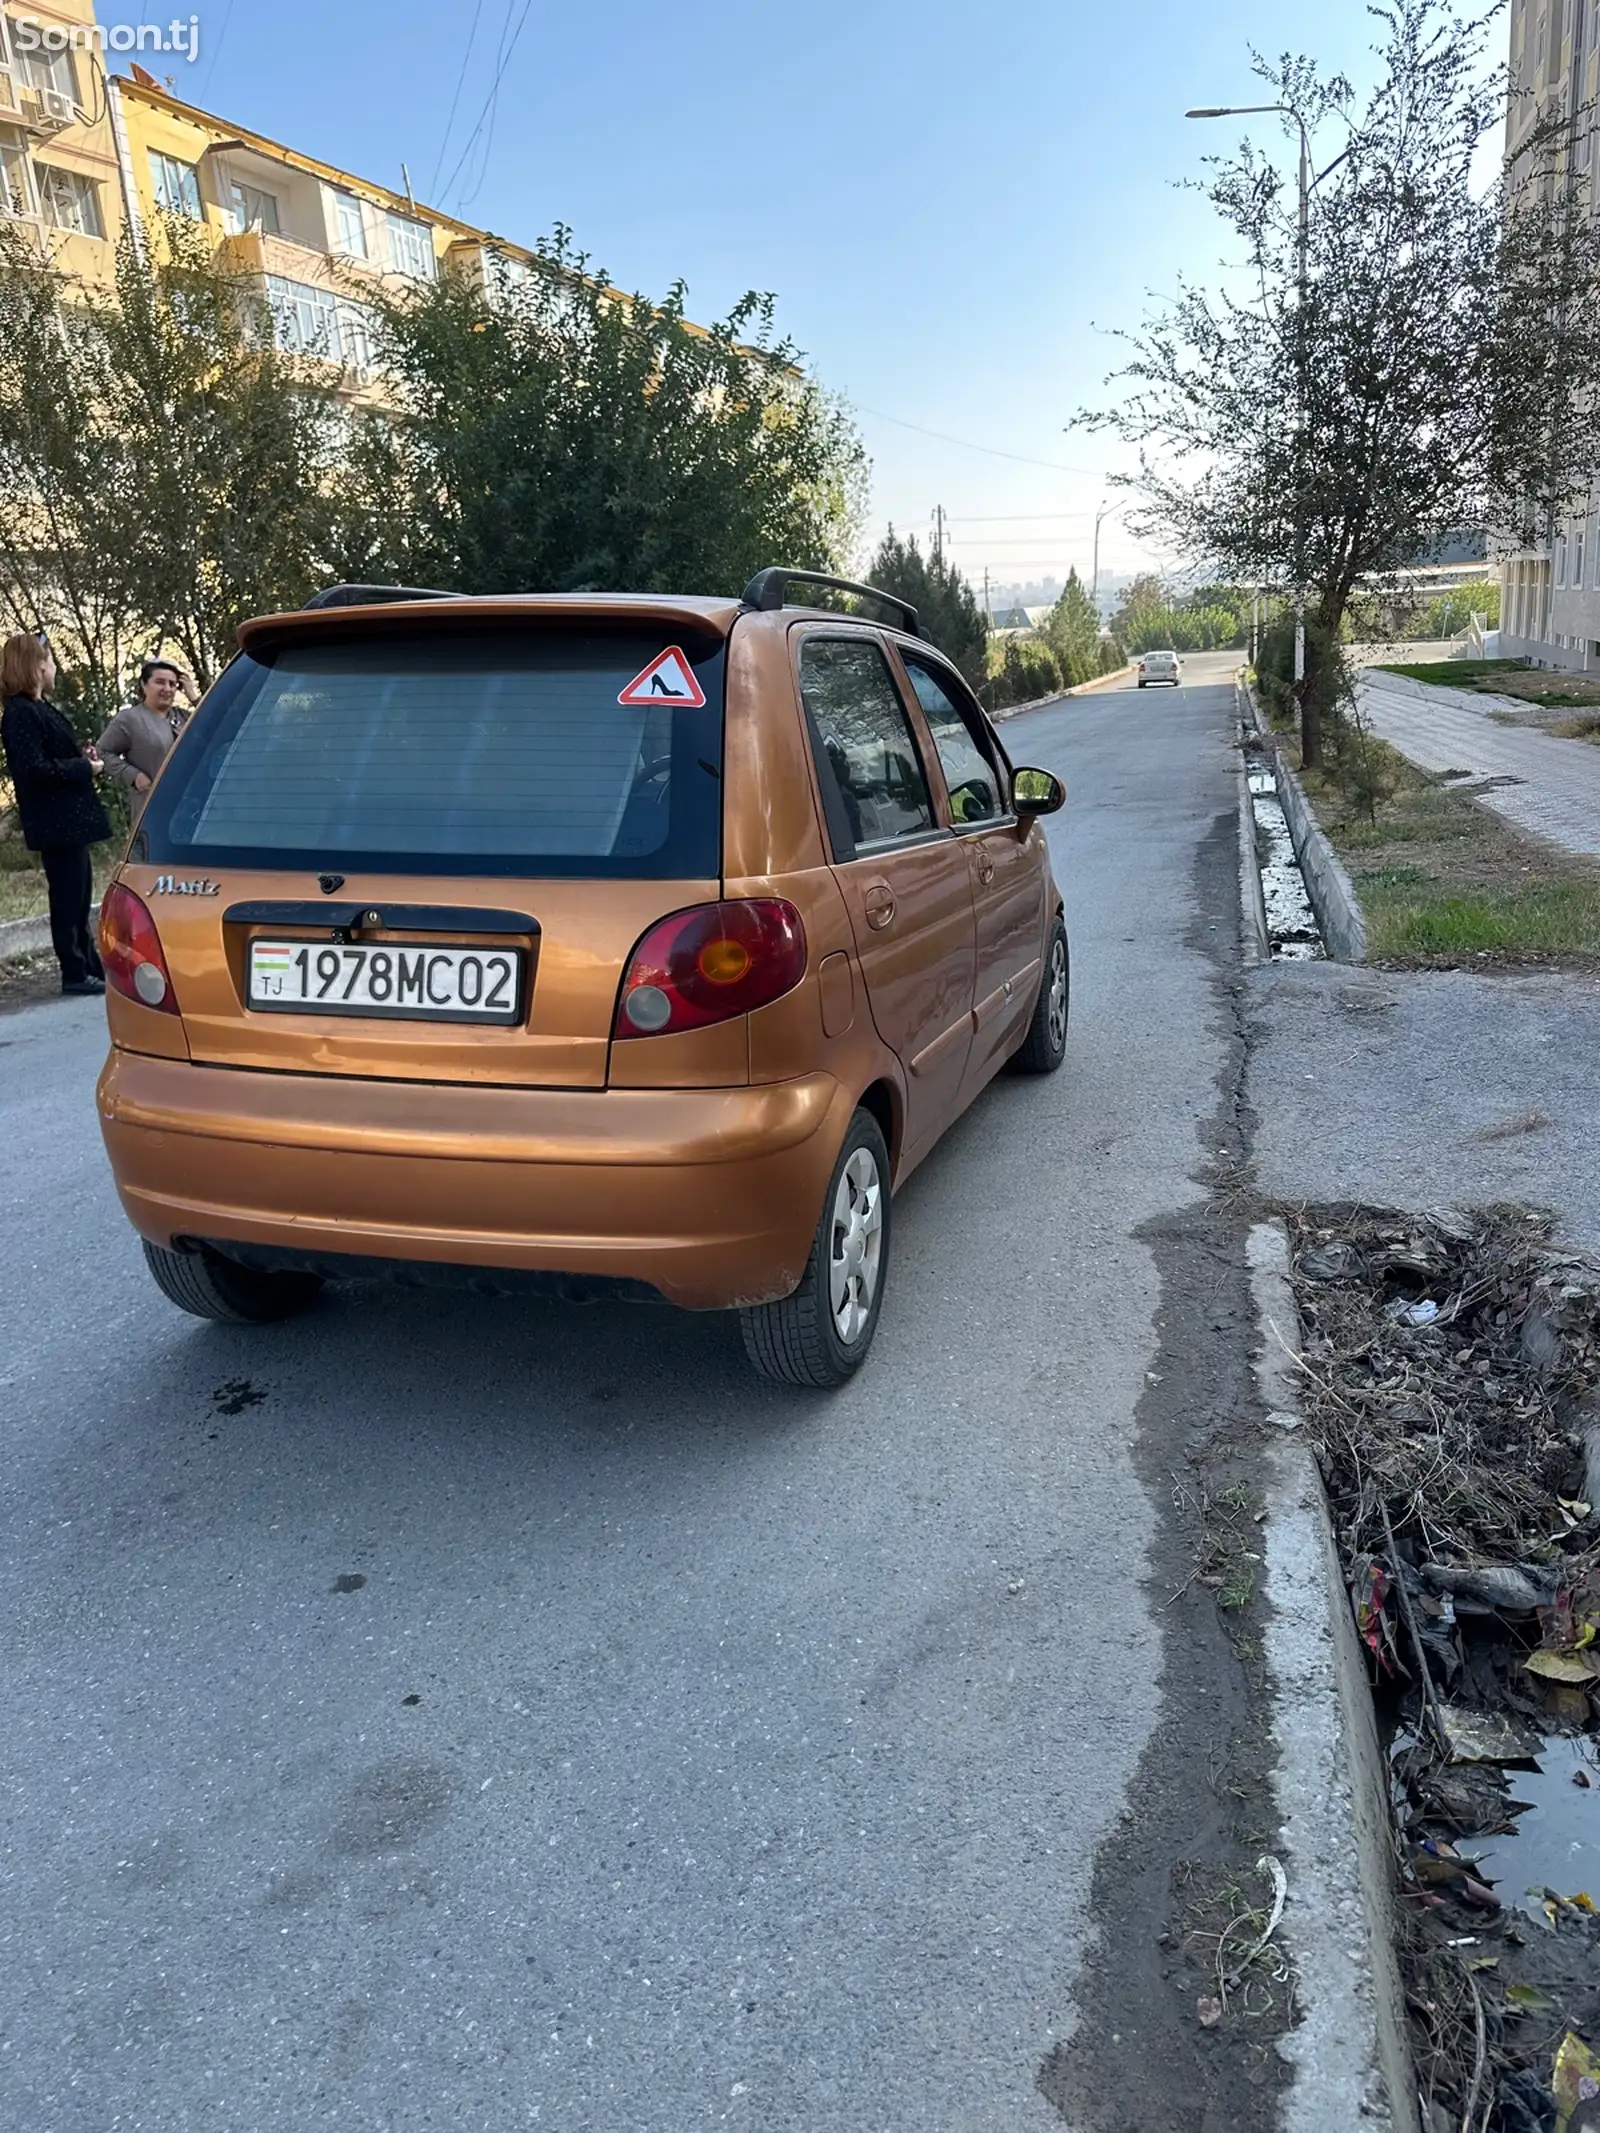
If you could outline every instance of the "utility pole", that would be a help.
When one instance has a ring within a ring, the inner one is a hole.
[[[934,514],[935,525],[934,542],[934,556],[942,565],[943,557],[945,511],[942,505],[935,505]]]
[[[1102,501],[1095,515],[1094,527],[1091,596],[1098,625],[1099,619],[1098,595],[1100,532],[1102,522],[1115,509]]]
[[[990,576],[989,569],[985,565],[984,572],[984,608],[986,633],[993,628],[993,616],[990,597]]]

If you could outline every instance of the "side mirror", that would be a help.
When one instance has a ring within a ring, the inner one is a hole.
[[[1018,815],[1037,816],[1057,812],[1065,803],[1067,795],[1064,783],[1050,772],[1036,768],[1017,768],[1013,778],[1013,805]]]

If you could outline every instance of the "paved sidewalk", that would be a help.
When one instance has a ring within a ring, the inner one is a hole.
[[[1510,978],[1461,972],[1389,972],[1318,962],[1264,964],[1248,976],[1251,1047],[1247,1091],[1256,1116],[1255,1158],[1260,1189],[1271,1199],[1292,1202],[1362,1201],[1400,1207],[1478,1206],[1507,1201],[1553,1208],[1566,1235],[1583,1249],[1600,1252],[1600,981],[1582,975],[1549,973]]]
[[[1481,802],[1519,829],[1530,831],[1574,853],[1600,855],[1600,746],[1586,741],[1561,738],[1526,727],[1502,726],[1485,714],[1495,706],[1486,699],[1484,711],[1470,706],[1461,692],[1422,685],[1389,687],[1381,673],[1363,673],[1359,686],[1361,707],[1373,731],[1420,767],[1431,771],[1464,770],[1476,778],[1508,778],[1518,781],[1481,793]]]

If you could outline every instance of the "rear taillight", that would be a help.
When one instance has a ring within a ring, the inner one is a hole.
[[[651,929],[635,948],[623,981],[613,1033],[619,1039],[678,1032],[717,1023],[768,1004],[798,984],[806,969],[806,939],[800,912],[786,900],[762,898],[703,905],[674,914]]]
[[[146,1007],[171,1014],[180,1012],[154,920],[143,899],[124,886],[113,884],[102,901],[99,929],[99,945],[107,982],[116,991]]]

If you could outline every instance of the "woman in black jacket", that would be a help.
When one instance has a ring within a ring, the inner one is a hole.
[[[52,941],[61,970],[63,992],[72,996],[104,992],[103,970],[89,924],[92,899],[92,846],[111,836],[111,825],[94,785],[103,766],[93,748],[80,745],[65,716],[48,698],[57,676],[53,656],[42,637],[18,633],[7,640],[0,654],[0,735],[25,843],[39,855],[47,880]]]

